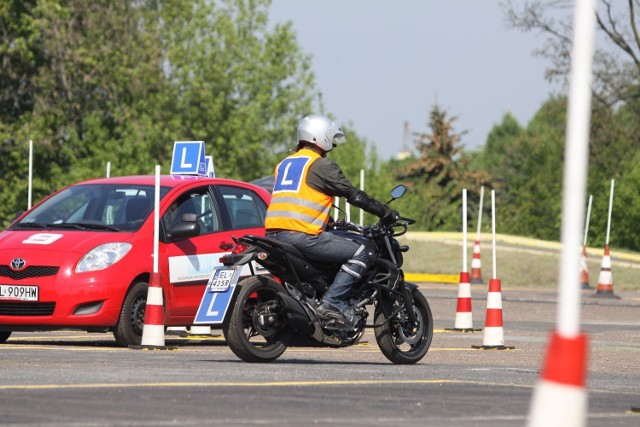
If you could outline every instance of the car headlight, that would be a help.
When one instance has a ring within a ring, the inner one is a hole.
[[[77,273],[84,272],[102,270],[114,264],[124,257],[128,253],[132,246],[130,243],[108,243],[96,247],[86,254],[79,262],[75,270]]]

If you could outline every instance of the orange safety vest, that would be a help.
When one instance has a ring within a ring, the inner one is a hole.
[[[265,223],[265,229],[277,229],[297,231],[315,235],[324,230],[329,218],[330,209],[333,203],[333,197],[316,190],[307,185],[307,175],[310,167],[321,155],[309,149],[302,149],[288,157],[278,164],[275,171],[275,179],[271,202],[267,211]]]

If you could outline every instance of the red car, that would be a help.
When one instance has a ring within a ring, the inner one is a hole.
[[[0,342],[6,341],[13,331],[72,329],[91,331],[112,331],[118,344],[124,346],[140,344],[142,333],[149,278],[153,268],[154,204],[155,176],[129,176],[90,180],[69,186],[49,196],[20,217],[0,234]],[[232,236],[251,234],[264,235],[264,219],[270,198],[269,192],[257,185],[226,179],[175,175],[160,177],[159,271],[163,289],[165,309],[165,326],[188,326],[192,324],[210,274],[219,262],[219,257],[230,250],[233,244]]]

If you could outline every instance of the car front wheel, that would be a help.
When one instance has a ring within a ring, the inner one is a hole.
[[[132,286],[125,297],[117,323],[114,328],[113,333],[117,344],[126,347],[130,345],[140,345],[141,343],[144,324],[145,311],[148,291],[148,283],[143,281],[138,281]]]

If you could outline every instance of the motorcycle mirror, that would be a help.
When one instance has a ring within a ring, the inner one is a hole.
[[[390,200],[392,201],[401,197],[402,197],[406,190],[406,186],[402,185],[399,185],[392,189],[391,194],[392,199]]]

